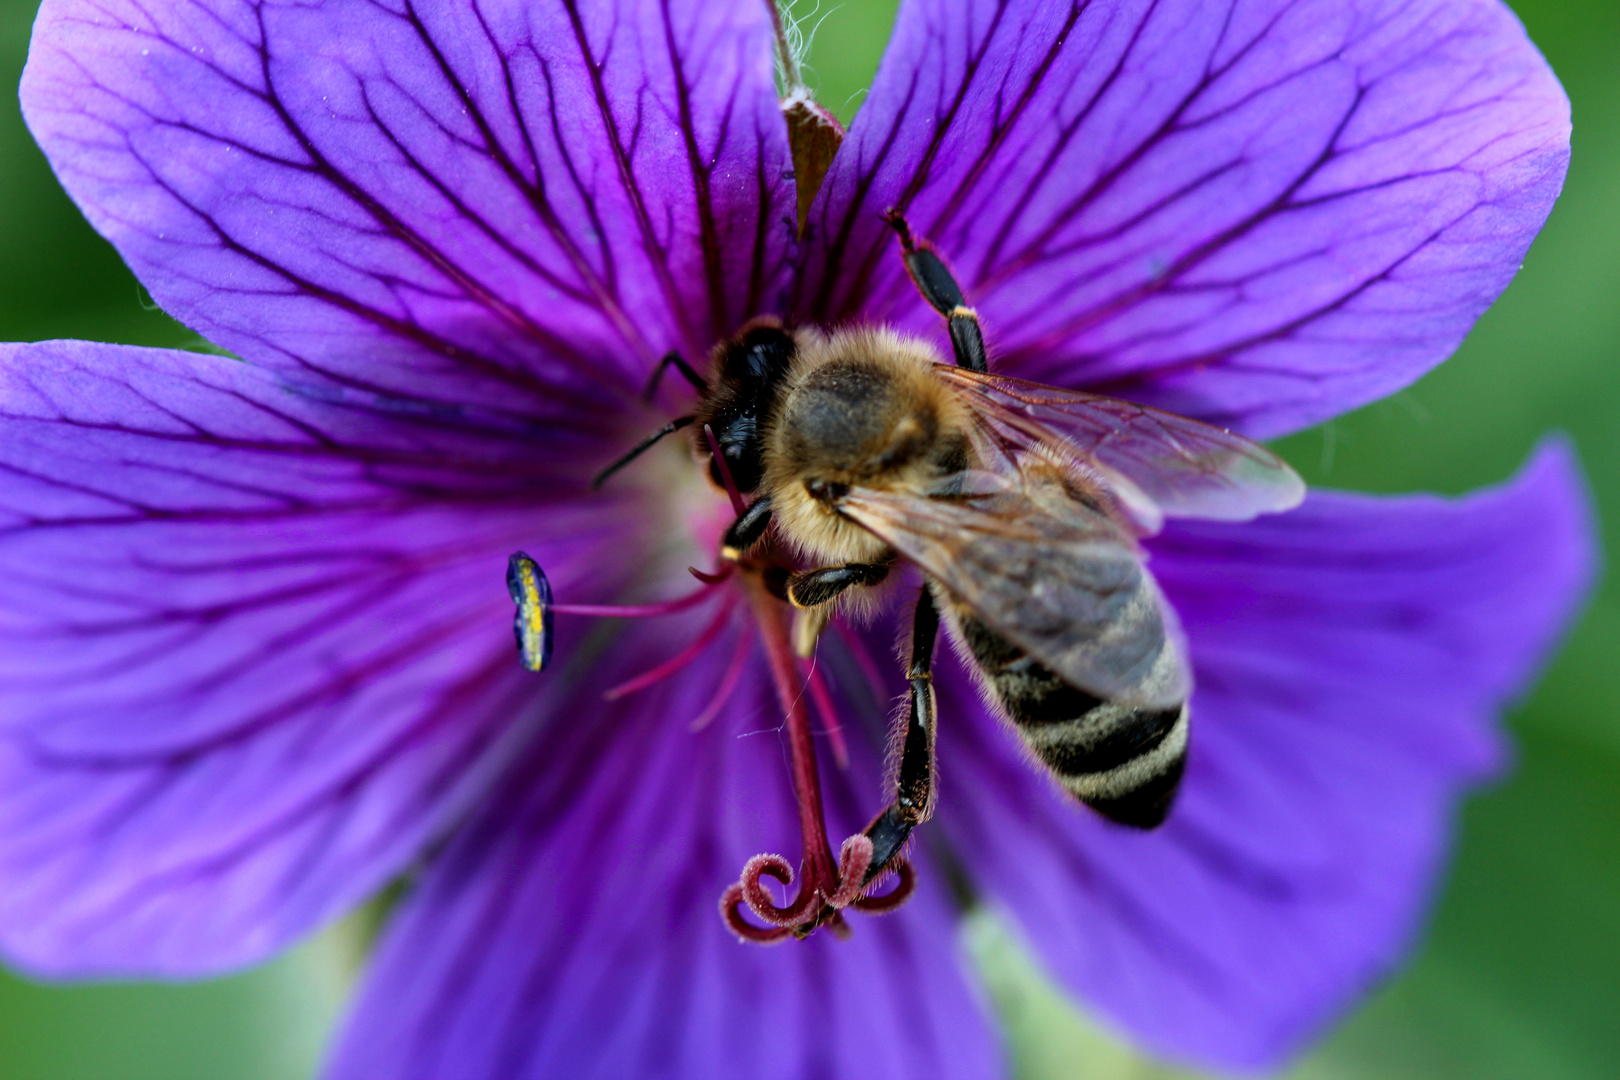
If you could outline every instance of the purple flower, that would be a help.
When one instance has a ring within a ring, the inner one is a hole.
[[[717,898],[759,850],[796,852],[797,818],[777,702],[752,615],[729,584],[671,618],[595,623],[563,614],[554,664],[537,678],[518,665],[503,572],[510,551],[532,552],[564,604],[667,597],[711,558],[730,508],[687,456],[661,450],[593,493],[591,474],[689,400],[672,385],[652,410],[637,395],[666,350],[698,359],[753,315],[884,324],[943,343],[941,322],[913,290],[880,212],[896,206],[945,256],[982,314],[997,371],[1156,405],[1258,437],[1293,431],[1403,387],[1446,356],[1510,279],[1558,193],[1568,156],[1568,104],[1550,71],[1498,0],[906,0],[884,65],[798,233],[789,141],[773,85],[770,10],[762,0],[330,0],[46,0],[22,88],[27,120],[70,193],[168,312],[243,359],[74,342],[5,346],[0,374],[0,947],[42,976],[197,975],[256,961],[412,871],[331,1068],[332,1077],[785,1076],[983,1077],[997,1071],[997,1042],[954,940],[953,876],[1012,921],[1061,983],[1155,1052],[1228,1068],[1274,1067],[1393,966],[1407,945],[1434,879],[1458,792],[1501,764],[1495,714],[1524,687],[1581,597],[1594,560],[1586,504],[1569,450],[1550,443],[1508,485],[1461,500],[1314,493],[1299,510],[1245,524],[1175,523],[1146,545],[1192,650],[1196,736],[1177,810],[1159,831],[1125,832],[1059,798],[950,659],[940,659],[940,810],[914,854],[916,895],[903,912],[769,950],[740,945],[714,915]],[[889,618],[828,639],[812,689],[820,724],[841,724],[850,766],[820,770],[832,836],[856,833],[882,802],[881,731],[901,681]]]

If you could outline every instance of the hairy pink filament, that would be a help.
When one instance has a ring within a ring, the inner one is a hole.
[[[607,690],[603,695],[606,700],[614,700],[653,685],[683,668],[700,656],[725,628],[735,610],[736,600],[734,594],[719,610],[709,624],[688,647],[679,653],[645,672]]]
[[[656,617],[677,613],[692,607],[717,594],[714,587],[718,580],[686,595],[669,601],[640,605],[600,605],[556,604],[550,605],[550,610],[557,614],[597,617],[637,618]],[[719,575],[719,580],[723,581],[726,575]]]
[[[737,646],[726,670],[711,700],[701,713],[690,723],[690,731],[700,731],[712,722],[732,696],[747,666],[747,660],[751,654],[754,638],[747,628],[738,635]]]
[[[801,661],[801,667],[807,687],[819,713],[832,750],[835,762],[841,770],[847,770],[849,766],[848,750],[831,696],[824,678],[820,673],[814,660],[807,662]]]

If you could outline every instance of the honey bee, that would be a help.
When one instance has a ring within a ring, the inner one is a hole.
[[[914,614],[908,672],[910,691],[891,804],[866,829],[875,846],[868,881],[877,875],[934,808],[936,706],[930,670],[940,621],[988,700],[1062,789],[1114,822],[1147,830],[1165,821],[1187,760],[1191,672],[1174,615],[1148,570],[1139,541],[1174,516],[1236,521],[1297,506],[1305,490],[1298,476],[1271,451],[1227,431],[1137,404],[990,374],[981,326],[940,257],[891,212],[909,274],[923,296],[947,321],[956,366],[944,365],[931,344],[878,328],[786,328],[778,319],[757,319],[715,350],[707,380],[672,356],[659,368],[675,367],[701,391],[695,413],[671,422],[603,472],[599,483],[664,435],[693,424],[713,478],[756,496],[724,534],[722,555],[740,560],[772,530],[810,568],[789,575],[782,593],[801,613],[797,645],[806,652],[836,605],[879,586],[904,559],[926,576]]]

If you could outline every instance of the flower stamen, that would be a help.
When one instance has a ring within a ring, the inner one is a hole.
[[[801,662],[801,669],[805,683],[820,715],[835,761],[840,770],[847,770],[849,766],[848,750],[831,696],[825,680],[814,661]]]
[[[828,683],[813,660],[794,653],[776,576],[788,573],[781,564],[747,559],[723,562],[712,574],[689,568],[702,585],[692,593],[659,603],[632,605],[555,604],[543,571],[533,559],[519,551],[509,559],[508,585],[518,608],[515,627],[526,667],[537,671],[544,667],[556,614],[624,618],[647,618],[679,613],[715,596],[740,569],[742,586],[752,605],[778,701],[785,715],[803,853],[799,874],[781,854],[760,854],[748,860],[738,881],[723,892],[719,908],[724,922],[743,941],[766,944],[810,936],[820,926],[842,939],[853,932],[841,912],[848,907],[875,915],[895,909],[908,898],[914,886],[913,872],[903,859],[893,859],[873,875],[876,850],[872,837],[861,833],[844,839],[835,860],[827,832],[808,700],[813,701],[838,767],[848,768],[848,750]],[[613,701],[649,687],[686,668],[711,647],[733,621],[739,596],[727,589],[725,599],[703,630],[677,654],[604,692]],[[754,636],[744,626],[733,655],[712,699],[690,726],[696,731],[710,723],[735,693],[752,650]],[[743,504],[711,429],[705,427],[721,476],[736,507]],[[768,875],[787,887],[798,881],[797,893],[784,905],[778,905],[762,881]],[[884,896],[868,896],[872,878],[885,877],[892,871],[899,873],[898,887]],[[758,924],[743,915],[744,904]]]
[[[650,618],[679,613],[715,596],[715,587],[726,579],[729,573],[723,572],[716,575],[705,575],[703,587],[683,596],[667,601],[649,604],[629,605],[548,604],[548,610],[555,614],[618,618]]]
[[[716,573],[710,573],[701,571],[694,567],[687,567],[688,573],[701,582],[712,585],[722,583],[727,579],[734,568],[734,564],[724,562]]]
[[[743,632],[739,636],[736,650],[712,698],[699,715],[690,723],[690,731],[699,732],[712,722],[732,696],[746,668],[748,659],[752,651],[753,639],[751,634]]]
[[[736,606],[736,599],[734,594],[724,603],[706,628],[681,652],[643,673],[617,685],[604,692],[603,699],[612,701],[653,685],[685,667],[699,657],[720,634],[729,622]]]

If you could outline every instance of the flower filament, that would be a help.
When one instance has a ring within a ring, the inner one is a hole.
[[[695,591],[668,601],[635,605],[559,604],[552,602],[549,583],[535,560],[520,552],[510,557],[508,577],[518,609],[514,625],[523,655],[549,655],[555,615],[622,618],[650,618],[676,614],[717,598],[721,602],[714,616],[689,645],[669,659],[607,690],[603,696],[611,701],[651,687],[691,664],[724,633],[744,600],[754,615],[752,631],[744,625],[735,651],[710,702],[690,724],[694,732],[705,727],[720,713],[738,686],[756,642],[762,645],[778,702],[785,715],[803,853],[799,874],[781,854],[761,854],[747,860],[739,880],[723,891],[719,906],[724,923],[743,941],[766,944],[807,936],[822,925],[841,938],[850,932],[841,912],[848,907],[874,915],[898,908],[914,891],[914,873],[904,857],[894,859],[868,880],[874,855],[873,840],[860,833],[844,839],[835,857],[827,831],[808,701],[814,701],[838,766],[847,768],[848,754],[829,687],[813,665],[799,662],[791,646],[781,585],[787,568],[751,557],[722,563],[714,573],[688,569],[703,584]],[[765,877],[800,886],[791,902],[778,906],[763,882]],[[892,873],[899,878],[895,888],[878,896],[871,891]],[[722,464],[724,480],[736,506],[743,503]],[[743,905],[763,927],[742,916]]]

